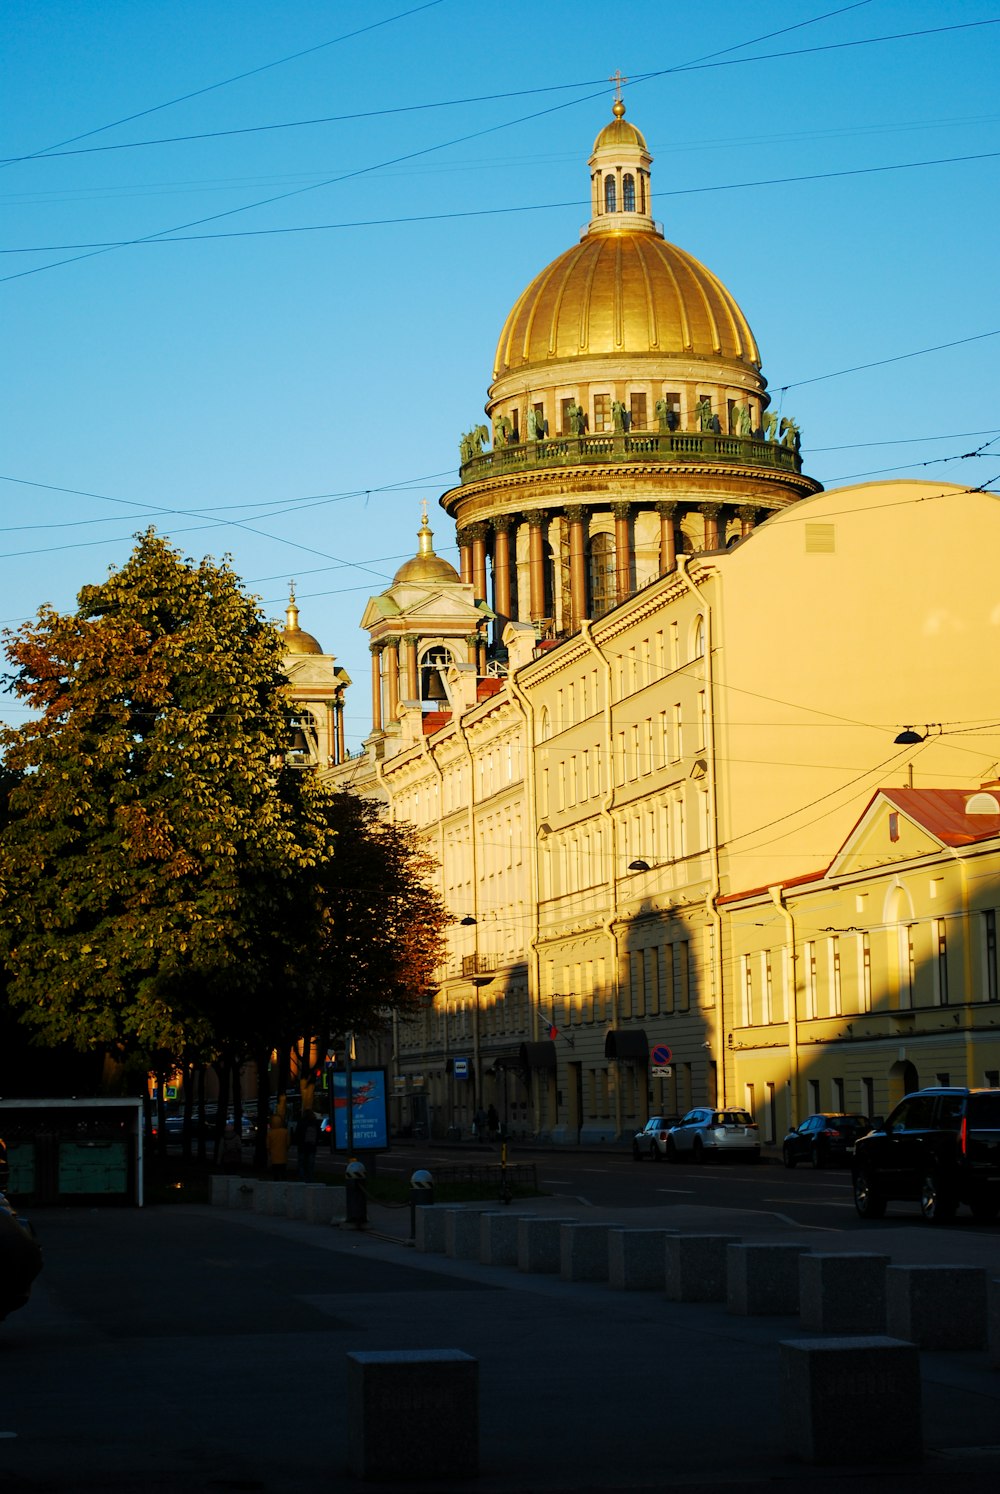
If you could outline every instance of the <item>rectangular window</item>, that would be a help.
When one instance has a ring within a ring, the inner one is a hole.
[[[599,394],[594,396],[593,408],[594,412],[593,431],[598,432],[612,430],[611,401],[611,394]]]
[[[680,425],[681,407],[681,394],[676,391],[664,391],[663,398],[668,414],[668,424],[671,429],[675,429]],[[670,418],[671,414],[675,418],[672,422]]]
[[[661,951],[657,946],[646,950],[647,968],[646,984],[648,1015],[659,1015],[660,1007],[661,973],[660,969],[661,959]]]
[[[628,952],[622,954],[621,961],[621,1015],[623,1019],[630,1018],[633,1014],[632,982],[634,961]]]
[[[937,1004],[944,1006],[949,1003],[946,923],[944,919],[932,919],[932,934],[935,957],[935,993]]]
[[[752,1026],[753,1020],[753,980],[752,957],[745,954],[740,957],[741,961],[741,1020],[744,1027]]]
[[[872,1119],[875,1113],[874,1080],[869,1077],[863,1077],[860,1082],[862,1099],[861,1103],[863,1112],[868,1119]]]
[[[819,1112],[821,1107],[820,1090],[820,1082],[814,1078],[807,1081],[810,1099],[810,1109],[815,1112]]]
[[[830,1014],[836,1016],[842,1015],[841,957],[840,953],[839,938],[835,935],[830,937],[828,949],[829,965]]]
[[[672,714],[671,752],[671,761],[680,761],[683,754],[683,725],[682,704],[678,702],[673,705]]]
[[[805,1002],[805,1020],[815,1019],[817,1012],[817,1004],[816,953],[814,941],[807,941],[804,946],[803,955],[803,971]]]
[[[765,1105],[764,1118],[765,1134],[764,1139],[767,1144],[775,1144],[777,1137],[777,1107],[775,1085],[771,1082],[765,1082]]]
[[[674,952],[672,944],[665,944],[662,949],[662,973],[663,1009],[665,1014],[672,1014],[675,1009],[675,997]]]
[[[698,699],[698,721],[699,743],[700,748],[704,749],[707,744],[707,699],[705,691],[700,691]]]
[[[630,398],[630,424],[632,429],[643,431],[648,430],[647,401],[647,395],[643,393],[631,393]]]
[[[842,1114],[846,1112],[845,1095],[845,1086],[843,1078],[835,1077],[832,1081],[833,1107],[834,1111]]]
[[[859,1010],[866,1013],[872,1011],[872,978],[870,937],[866,932],[858,936],[859,980]]]
[[[762,1020],[766,1025],[774,1022],[774,997],[771,953],[766,951],[761,954],[762,978]]]
[[[676,945],[676,968],[678,980],[678,994],[677,1009],[681,1011],[688,1011],[690,1007],[690,1001],[689,940],[680,940]]]
[[[984,970],[985,976],[984,982],[987,1000],[995,1003],[998,999],[997,937],[996,910],[990,909],[982,913]]]

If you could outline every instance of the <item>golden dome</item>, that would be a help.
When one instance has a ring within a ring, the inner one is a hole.
[[[282,634],[282,640],[287,653],[295,655],[322,655],[324,651],[318,640],[313,635],[299,628],[299,610],[295,601],[294,587],[290,592],[289,604],[286,613],[286,622]]]
[[[606,148],[618,149],[623,146],[636,148],[644,152],[648,150],[644,136],[638,128],[623,118],[625,106],[622,106],[621,115],[616,113],[612,121],[602,128],[594,142],[593,155]]]
[[[652,232],[590,233],[536,276],[514,306],[500,336],[494,365],[494,380],[530,366],[599,355],[656,356],[689,355],[732,360],[759,370],[760,356],[754,336],[738,304],[714,274],[691,255]],[[624,120],[616,119],[601,132],[627,127]]]
[[[429,528],[427,516],[425,511],[418,534],[418,553],[402,565],[395,574],[393,584],[404,582],[436,582],[455,583],[460,581],[460,575],[451,564],[434,552],[432,543],[433,533]]]

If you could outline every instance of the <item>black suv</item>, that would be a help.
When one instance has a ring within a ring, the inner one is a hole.
[[[856,1140],[852,1166],[855,1206],[862,1219],[881,1219],[888,1200],[918,1200],[925,1220],[936,1223],[952,1218],[960,1204],[968,1204],[977,1219],[990,1220],[1000,1214],[1000,1089],[928,1088],[906,1096],[880,1126]]]

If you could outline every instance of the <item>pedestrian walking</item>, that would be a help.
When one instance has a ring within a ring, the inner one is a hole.
[[[300,1181],[313,1182],[316,1156],[320,1135],[320,1122],[313,1109],[305,1109],[297,1122],[295,1133],[295,1141],[297,1152],[297,1174]]]
[[[267,1134],[267,1153],[273,1181],[286,1179],[289,1147],[289,1132],[283,1115],[277,1113],[271,1119]]]

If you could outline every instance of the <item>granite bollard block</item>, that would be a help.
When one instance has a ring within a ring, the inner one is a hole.
[[[306,1192],[310,1185],[304,1182],[291,1182],[286,1184],[285,1205],[285,1215],[290,1219],[305,1219],[305,1212]]]
[[[843,1464],[914,1461],[922,1457],[921,1390],[919,1352],[914,1345],[883,1336],[790,1340],[780,1343],[781,1411],[789,1453],[807,1462],[821,1464]]]
[[[930,1264],[889,1267],[886,1273],[886,1329],[890,1336],[905,1340],[926,1349],[943,1350],[979,1349],[985,1347],[987,1338],[987,1274],[984,1269],[971,1266]]]
[[[608,1280],[612,1289],[621,1291],[644,1290],[664,1291],[666,1278],[665,1241],[672,1232],[660,1229],[629,1229],[611,1227],[608,1237]]]
[[[213,1175],[210,1179],[209,1199],[210,1205],[220,1207],[229,1207],[229,1187],[230,1179],[228,1175]]]
[[[476,1477],[479,1465],[479,1417],[478,1360],[456,1349],[354,1352],[347,1353],[347,1415],[349,1464],[353,1474],[368,1481],[390,1483],[418,1480],[438,1482]]]
[[[740,1243],[740,1237],[722,1234],[688,1235],[677,1234],[666,1237],[664,1250],[665,1294],[669,1300],[684,1302],[725,1302],[727,1287],[727,1267],[726,1252],[729,1246]]]
[[[481,1234],[480,1211],[454,1208],[446,1210],[445,1225],[445,1254],[452,1259],[479,1259],[480,1239]]]
[[[888,1256],[864,1253],[817,1253],[801,1255],[799,1262],[799,1313],[802,1327],[816,1332],[849,1335],[885,1333],[885,1273],[892,1259]]]
[[[571,1223],[562,1225],[560,1229],[560,1276],[567,1281],[607,1281],[609,1273],[608,1256],[608,1238],[611,1226],[601,1223]]]
[[[346,1217],[345,1202],[345,1188],[341,1186],[328,1186],[321,1183],[307,1186],[304,1216],[307,1222],[317,1224],[328,1224],[341,1221]]]
[[[520,1218],[518,1228],[518,1270],[528,1273],[558,1273],[561,1265],[560,1230],[562,1225],[577,1222],[569,1219],[538,1218],[533,1216]]]
[[[799,1309],[799,1258],[808,1251],[806,1246],[784,1243],[730,1245],[727,1250],[727,1307],[730,1312],[739,1315],[780,1315],[797,1313]]]
[[[285,1183],[269,1180],[257,1180],[254,1187],[252,1208],[255,1213],[266,1216],[272,1216],[283,1212]]]
[[[518,1263],[518,1223],[521,1216],[506,1212],[485,1212],[480,1215],[480,1236],[479,1259],[485,1265],[516,1268]]]
[[[427,1205],[415,1209],[415,1248],[420,1253],[444,1253],[446,1248],[446,1238],[445,1229],[448,1207],[444,1205]]]
[[[227,1179],[228,1185],[228,1206],[233,1209],[252,1210],[255,1190],[258,1185],[258,1180],[232,1176]]]

